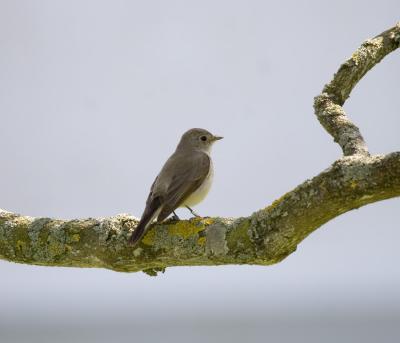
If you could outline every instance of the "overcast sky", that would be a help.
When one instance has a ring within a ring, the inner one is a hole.
[[[202,127],[226,138],[214,145],[213,155],[215,171],[214,186],[205,201],[194,209],[203,216],[247,216],[328,167],[342,152],[316,120],[312,106],[313,100],[340,65],[365,40],[393,26],[400,18],[399,0],[373,2],[357,1],[198,1],[0,0],[0,208],[28,215],[73,218],[108,216],[123,212],[140,216],[151,184],[167,157],[173,152],[181,134],[191,127]],[[272,267],[239,266],[171,268],[155,279],[141,273],[123,274],[104,270],[38,267],[0,262],[0,342],[66,342],[73,336],[76,342],[108,341],[114,339],[188,342],[261,340],[323,342],[393,342],[400,333],[399,198],[371,205],[342,215],[311,235],[283,262]],[[400,149],[399,81],[400,57],[398,50],[367,74],[354,90],[344,109],[360,128],[372,153],[384,153]],[[189,218],[188,211],[178,210],[180,217]]]

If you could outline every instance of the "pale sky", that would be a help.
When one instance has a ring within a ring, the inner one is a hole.
[[[202,127],[226,138],[212,149],[215,169],[214,186],[205,201],[194,209],[202,215],[233,217],[249,215],[328,167],[342,152],[320,125],[313,113],[313,100],[340,65],[366,39],[376,35],[399,22],[400,4],[398,0],[367,3],[363,1],[198,1],[0,0],[0,208],[27,215],[66,218],[100,217],[122,213],[141,214],[151,183],[168,156],[173,152],[181,134],[191,127]],[[272,267],[238,266],[171,268],[155,279],[142,273],[126,274],[96,269],[38,267],[0,262],[0,342],[69,342],[106,342],[112,339],[185,342],[263,340],[310,342],[391,342],[400,334],[399,207],[399,198],[363,207],[334,219],[305,240],[290,257]],[[372,154],[400,150],[399,81],[400,51],[394,52],[368,73],[353,91],[344,109],[360,128]],[[189,211],[179,210],[178,214],[188,219]]]

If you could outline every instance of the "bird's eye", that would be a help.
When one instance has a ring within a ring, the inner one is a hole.
[[[207,139],[207,137],[206,136],[202,136],[199,138],[203,141],[206,141]]]

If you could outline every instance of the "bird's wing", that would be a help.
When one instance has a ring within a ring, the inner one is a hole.
[[[163,206],[161,211],[158,216],[157,221],[160,222],[166,218],[178,207],[182,204],[182,202],[196,190],[205,180],[209,172],[211,161],[210,163],[210,158],[206,153],[200,152],[190,153],[190,156],[184,155],[180,157],[185,160],[180,164],[180,169],[172,174],[171,180],[163,197]]]
[[[154,190],[157,180],[159,176],[157,176],[151,186],[150,191],[148,197],[146,201],[146,207],[148,207],[150,203],[151,203],[154,198]]]

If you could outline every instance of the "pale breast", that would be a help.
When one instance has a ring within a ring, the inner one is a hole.
[[[207,176],[203,182],[196,191],[193,192],[185,201],[180,207],[189,206],[189,207],[197,205],[199,203],[205,198],[208,193],[210,189],[212,184],[214,171],[213,168],[212,160],[210,158],[210,165],[209,172]]]

